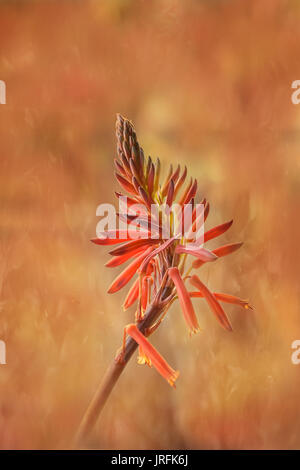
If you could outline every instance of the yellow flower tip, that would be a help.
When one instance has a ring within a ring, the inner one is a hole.
[[[137,362],[139,365],[144,365],[146,361],[145,360],[143,357],[139,356],[138,355]]]
[[[140,331],[135,324],[131,324],[126,327],[126,332],[139,344],[142,357],[146,356],[148,360],[151,360],[151,363],[164,378],[169,382],[174,383],[178,376],[178,372],[174,371],[172,368],[151,344],[145,336]]]
[[[149,366],[150,367],[152,367],[152,363],[150,358],[144,353],[141,347],[139,347],[139,354],[137,360],[137,361],[139,365],[145,365],[145,364]]]
[[[202,331],[203,330],[199,327],[197,328],[190,328],[189,331],[189,337],[191,337],[196,334]]]
[[[181,373],[177,370],[176,372],[175,370],[171,377],[167,380],[170,386],[171,386],[175,389],[176,389],[176,385],[175,382],[179,376],[180,374]]]
[[[253,310],[254,310],[253,305],[252,307],[248,301],[245,301],[244,306],[244,308],[248,310],[248,309]]]

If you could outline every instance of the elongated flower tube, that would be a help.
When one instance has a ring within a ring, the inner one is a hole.
[[[221,325],[228,331],[233,331],[229,320],[223,309],[219,303],[216,298],[209,290],[200,280],[198,276],[193,275],[190,280],[191,284],[199,289],[202,295],[204,296],[213,312]]]
[[[196,333],[199,329],[198,321],[189,295],[184,283],[180,275],[179,271],[177,267],[173,267],[168,270],[168,275],[173,281],[175,285],[182,310],[186,321],[191,333]]]
[[[175,382],[179,375],[179,371],[175,371],[165,360],[151,344],[143,334],[139,330],[135,324],[131,324],[126,327],[127,333],[141,346],[143,353],[147,355],[148,360],[148,364],[152,364],[156,369],[168,382],[171,386],[175,387]]]
[[[231,244],[228,244],[217,248],[213,250],[212,249],[212,253],[216,255],[218,258],[229,255],[230,254],[234,252],[238,249],[244,244],[242,243],[235,243]],[[199,268],[203,263],[203,260],[200,259],[200,256],[199,259],[194,261],[192,265],[194,269],[195,268]]]
[[[204,263],[213,261],[217,260],[218,256],[214,253],[204,248],[199,248],[195,249],[189,248],[183,247],[185,246],[178,245],[176,248],[175,252],[183,254],[181,253],[189,254],[197,258]]]
[[[248,300],[241,299],[238,297],[232,295],[221,293],[214,292],[213,295],[216,299],[222,302],[238,305],[246,309],[253,309],[250,304]],[[203,293],[199,291],[194,291],[196,292],[189,292],[189,296],[192,298],[204,298],[204,297]]]
[[[206,242],[221,235],[227,231],[231,226],[233,222],[233,220],[230,221],[215,227],[204,233],[204,241]]]
[[[123,309],[126,310],[132,305],[133,305],[138,298],[139,294],[139,279],[137,278],[134,282],[132,286],[128,292],[123,305]]]
[[[148,248],[148,250],[140,255],[117,277],[111,285],[108,290],[108,293],[112,293],[116,292],[126,285],[134,275],[137,269],[140,265],[149,252],[150,252],[151,248]]]

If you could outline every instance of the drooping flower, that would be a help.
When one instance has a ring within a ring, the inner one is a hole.
[[[231,304],[238,305],[246,309],[250,309],[253,310],[253,309],[248,300],[245,300],[235,296],[227,294],[221,293],[213,292],[213,296],[218,300],[222,302]],[[200,298],[204,298],[204,296],[202,292],[198,291],[189,292],[189,294],[191,298],[195,297]]]
[[[201,199],[202,211],[197,212],[197,180],[192,178],[185,186],[188,168],[181,169],[179,164],[174,170],[171,164],[165,179],[161,178],[161,164],[158,158],[154,164],[150,156],[146,159],[143,150],[139,143],[132,123],[118,113],[116,122],[117,156],[114,162],[116,170],[115,176],[126,196],[121,192],[115,193],[119,203],[118,219],[123,225],[119,229],[105,231],[92,240],[96,245],[119,245],[110,251],[111,258],[105,265],[110,268],[129,263],[110,285],[108,292],[115,293],[124,287],[136,276],[125,298],[123,305],[124,311],[135,304],[135,323],[125,327],[125,336],[129,335],[139,346],[139,363],[153,365],[172,386],[179,375],[165,361],[147,339],[160,325],[173,302],[178,298],[189,332],[197,332],[199,328],[198,320],[190,298],[204,298],[223,327],[228,330],[232,330],[230,322],[219,301],[240,305],[246,308],[251,308],[248,302],[228,294],[212,293],[202,282],[198,276],[190,276],[191,271],[199,268],[207,262],[217,262],[219,258],[234,252],[243,244],[228,244],[212,250],[208,249],[202,245],[225,233],[232,225],[233,220],[204,231],[204,226],[211,207],[205,198]],[[188,292],[185,284],[188,279],[197,288],[197,292]],[[126,355],[126,343],[124,340],[122,353],[117,356],[117,361],[123,360]],[[173,203],[177,208],[173,211],[167,210]],[[182,234],[179,229],[184,226],[186,230]]]
[[[139,330],[135,324],[131,324],[126,327],[127,333],[138,343],[142,350],[142,353],[144,356],[145,363],[149,365],[153,364],[153,365],[158,371],[168,382],[171,386],[175,386],[175,381],[179,375],[179,371],[176,371],[168,365],[168,364],[165,360],[151,344],[143,334]]]
[[[193,275],[190,280],[191,284],[199,289],[200,293],[201,293],[208,303],[211,309],[222,326],[228,331],[232,331],[232,327],[228,318],[226,314],[214,295],[210,292],[208,288],[202,283],[198,276]]]
[[[179,271],[177,267],[173,267],[168,269],[168,275],[172,280],[175,286],[180,303],[184,316],[191,333],[195,333],[199,330],[199,326],[197,318],[188,292],[182,279]]]

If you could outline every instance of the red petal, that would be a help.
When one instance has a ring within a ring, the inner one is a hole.
[[[137,342],[158,372],[166,379],[171,386],[173,386],[177,378],[178,378],[179,372],[174,370],[165,360],[151,344],[143,334],[139,330],[135,324],[131,324],[126,327],[127,333]]]
[[[183,253],[189,254],[196,257],[200,260],[205,263],[206,262],[215,261],[218,257],[212,252],[204,248],[199,248],[195,249],[191,248],[191,249],[184,247],[186,246],[178,245],[175,250],[175,252],[180,254]]]
[[[246,309],[250,309],[253,310],[252,306],[250,305],[248,301],[244,300],[232,295],[220,293],[214,293],[214,296],[219,300],[226,303],[234,304],[239,305]]]
[[[114,161],[116,168],[116,170],[120,172],[122,174],[120,175],[126,176],[126,172],[123,167],[121,163],[116,159]]]
[[[175,185],[179,177],[180,171],[180,166],[178,163],[178,166],[176,170],[173,174],[172,177],[172,179],[174,182]]]
[[[155,164],[155,170],[154,185],[153,190],[156,192],[158,188],[159,180],[160,176],[160,172],[161,166],[159,158],[157,158],[157,160]]]
[[[130,207],[132,205],[139,204],[139,202],[133,198],[126,196],[125,196],[122,194],[118,192],[115,192],[115,196],[116,195],[118,199],[121,198],[127,197],[126,198],[127,206]]]
[[[182,205],[183,205],[186,198],[193,184],[193,180],[191,177],[190,182],[182,196],[180,200],[179,199],[179,204]]]
[[[238,249],[243,245],[243,242],[239,242],[239,243],[228,244],[220,247],[213,250],[214,253],[219,257],[225,256],[234,252]]]
[[[173,171],[173,167],[174,166],[170,165],[169,170],[169,172],[163,185],[162,184],[162,188],[161,192],[163,196],[166,196],[168,189],[169,183],[172,177]]]
[[[147,307],[148,300],[149,282],[149,277],[147,276],[146,275],[143,279],[142,284],[141,303],[142,309],[145,311]]]
[[[183,184],[186,178],[187,174],[187,168],[185,165],[185,168],[181,176],[177,182],[175,186],[174,193],[174,199],[177,196],[178,192]]]
[[[137,248],[144,247],[145,251],[148,246],[155,244],[159,241],[152,239],[139,239],[137,240],[133,240],[129,241],[120,247],[117,248],[109,252],[110,255],[115,256],[120,256],[125,254],[134,252]]]
[[[225,313],[223,309],[212,293],[209,290],[200,280],[196,275],[193,275],[190,280],[191,284],[198,288],[205,298],[211,309],[222,326],[228,331],[232,331],[232,328],[228,318]]]
[[[216,299],[222,302],[233,304],[241,306],[246,309],[250,309],[253,310],[252,306],[250,305],[248,301],[244,300],[232,295],[214,292],[213,295]],[[193,298],[204,298],[204,296],[201,292],[197,291],[195,292],[189,292],[190,297]]]
[[[128,292],[123,305],[123,309],[126,310],[132,305],[134,304],[134,303],[137,299],[139,295],[139,278],[137,278],[133,284]]]
[[[212,251],[218,258],[232,253],[238,249],[243,245],[242,241],[241,243],[237,243],[229,244],[222,246],[213,250]],[[200,267],[203,263],[201,260],[195,260],[192,265],[195,269]]]
[[[120,265],[124,263],[133,257],[137,256],[137,254],[138,254],[145,250],[145,246],[141,246],[132,251],[119,256],[115,256],[111,259],[104,265],[107,267],[115,267]]]
[[[204,206],[200,208],[201,210],[199,214],[199,207],[196,206],[194,210],[193,211],[192,220],[193,222],[191,227],[186,237],[185,238],[190,240],[194,240],[197,236],[196,229],[200,230],[200,228],[202,228],[204,222],[206,203],[204,198],[204,201],[200,203]],[[201,222],[201,226],[199,228],[199,226]]]
[[[166,201],[166,205],[170,207],[172,205],[174,192],[174,183],[173,179],[171,179],[168,188],[167,198]]]
[[[152,248],[151,247],[139,256],[128,266],[120,274],[113,282],[109,288],[107,293],[114,293],[118,291],[128,283],[129,281],[134,275],[145,257],[148,255]]]
[[[210,208],[210,205],[208,201],[206,205],[205,204],[204,215],[204,222],[205,222],[208,216]]]
[[[187,204],[195,197],[197,190],[197,180],[195,179],[193,184],[189,190],[183,202],[183,204]]]
[[[123,166],[127,175],[129,178],[130,180],[131,176],[131,167],[130,169],[129,159],[127,159],[127,158],[123,153],[121,158],[122,160]]]
[[[204,242],[205,242],[219,236],[228,230],[231,226],[233,222],[233,220],[230,221],[215,227],[204,233]]]
[[[154,186],[155,168],[153,163],[152,163],[149,171],[148,178],[148,190],[150,195],[152,194]]]
[[[173,281],[176,288],[181,307],[186,321],[189,327],[191,332],[197,332],[199,329],[198,321],[189,295],[184,283],[180,275],[179,271],[177,267],[173,267],[168,269],[168,275]]]
[[[136,192],[132,184],[130,183],[123,177],[117,173],[115,173],[115,175],[119,183],[123,188],[125,190],[130,193],[134,195],[136,194]]]
[[[96,238],[91,239],[92,242],[98,245],[108,245],[117,244],[130,240],[130,235],[128,231],[129,230],[110,230],[112,231],[103,232],[99,234],[100,236]]]
[[[140,230],[144,232],[146,231],[150,234],[149,227],[151,227],[151,222],[150,218],[143,216],[141,216],[136,214],[132,214],[126,213],[128,214],[117,213],[117,216],[123,221],[130,227],[131,227],[132,232],[134,232],[134,229],[132,229],[132,225],[133,226],[139,227]]]
[[[130,159],[129,161],[131,173],[137,180],[138,181],[140,181],[139,173],[133,160],[134,159]]]
[[[149,197],[144,188],[140,186],[138,189],[138,191],[140,195],[147,207],[151,210],[151,202]]]

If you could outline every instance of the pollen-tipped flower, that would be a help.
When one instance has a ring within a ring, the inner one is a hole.
[[[121,187],[122,192],[115,193],[119,201],[118,227],[99,233],[93,242],[100,245],[117,245],[109,253],[112,257],[105,265],[111,268],[126,265],[109,287],[108,292],[114,293],[125,287],[132,279],[132,283],[125,295],[123,306],[125,310],[135,304],[135,323],[125,327],[125,334],[122,351],[117,356],[117,361],[123,361],[126,350],[126,335],[130,336],[139,346],[139,362],[154,366],[161,375],[173,386],[179,373],[172,369],[149,342],[147,338],[161,323],[173,301],[178,299],[189,333],[196,333],[200,329],[196,313],[191,298],[203,298],[206,302],[222,327],[231,332],[232,326],[220,302],[232,303],[250,309],[249,303],[234,296],[210,291],[199,278],[200,267],[207,262],[217,262],[219,258],[234,252],[243,244],[227,244],[211,251],[203,246],[206,242],[221,235],[231,227],[232,220],[205,231],[204,224],[208,216],[210,206],[206,199],[198,200],[196,179],[187,180],[187,168],[179,165],[175,168],[171,165],[165,178],[161,179],[161,167],[160,160],[152,161],[151,157],[146,158],[139,144],[132,123],[118,114],[116,126],[117,146],[117,157],[115,161],[115,176]],[[198,290],[191,292],[187,289],[191,284]],[[191,272],[197,270],[197,275]]]

